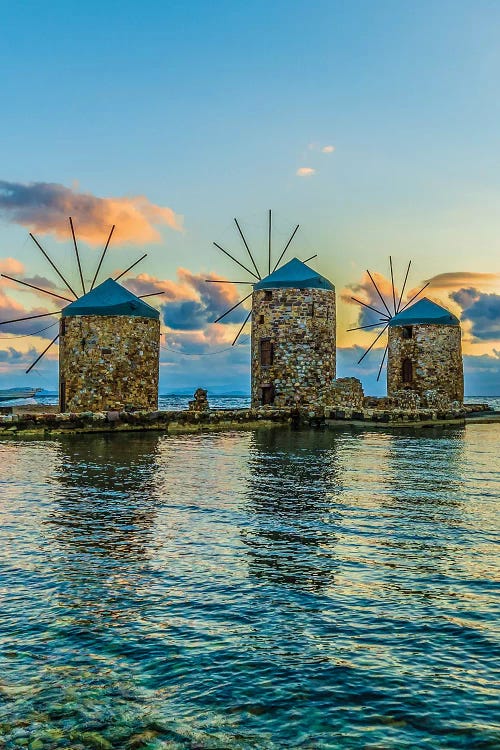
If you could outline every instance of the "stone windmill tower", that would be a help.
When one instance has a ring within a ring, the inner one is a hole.
[[[214,283],[245,283],[253,286],[253,291],[215,321],[219,321],[251,297],[252,306],[233,342],[233,347],[251,316],[251,385],[252,407],[256,408],[261,406],[290,407],[301,405],[313,407],[328,404],[331,398],[331,387],[336,374],[336,310],[335,289],[332,283],[306,264],[316,255],[302,261],[296,258],[280,266],[282,259],[298,229],[298,224],[271,271],[271,211],[269,214],[268,274],[262,277],[236,218],[235,222],[253,266],[254,271],[245,266],[217,243],[213,243],[255,279],[248,282],[230,282],[222,281]]]
[[[383,307],[375,308],[356,298],[351,298],[379,316],[378,321],[349,330],[371,329],[384,326],[375,339],[359,360],[358,365],[387,330],[388,340],[378,372],[378,381],[387,355],[387,394],[403,405],[420,405],[426,407],[449,407],[452,402],[463,403],[464,389],[460,320],[445,308],[424,297],[414,302],[428,286],[429,281],[403,306],[402,301],[411,264],[408,265],[401,293],[397,295],[394,283],[392,263],[390,258],[392,298],[387,300],[382,295],[369,271],[367,272]]]
[[[464,391],[463,365],[461,345],[461,331],[459,319],[445,308],[426,298],[422,299],[393,317],[388,324],[388,345],[387,388],[389,397],[402,390],[412,391],[418,395],[420,402],[424,405],[432,406],[438,397],[446,405],[452,402],[463,403]]]
[[[296,258],[289,262],[254,285],[252,297],[251,376],[252,407],[270,404],[280,407],[303,405],[309,406],[326,405],[331,397],[331,386],[336,374],[336,311],[335,288],[327,279]]]
[[[155,296],[164,292],[154,292],[138,297],[116,282],[148,255],[142,256],[114,279],[109,278],[96,287],[96,282],[115,227],[111,229],[92,281],[87,291],[72,219],[69,220],[81,286],[83,294],[78,294],[32,234],[31,238],[55,271],[67,290],[64,295],[3,274],[9,280],[69,303],[58,311],[1,322],[0,325],[61,314],[57,334],[25,372],[30,372],[55,343],[60,339],[59,360],[59,391],[61,411],[103,411],[127,408],[157,409],[158,387],[160,332],[159,312],[143,301],[144,297]]]
[[[59,386],[61,411],[97,411],[122,410],[130,407],[151,410],[157,409],[158,402],[159,355],[160,333],[159,312],[112,279],[108,279],[63,309],[59,331]]]

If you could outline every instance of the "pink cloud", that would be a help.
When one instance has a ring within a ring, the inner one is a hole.
[[[100,245],[104,242],[111,226],[116,224],[116,237],[118,241],[136,244],[161,241],[161,236],[158,228],[165,226],[178,231],[182,229],[182,218],[169,207],[156,205],[144,196],[116,197],[104,198],[81,192],[56,183],[35,183],[25,184],[0,181],[0,215],[9,221],[25,226],[35,233],[53,234],[60,239],[67,239],[70,235],[68,217],[72,216],[78,238],[92,244]]]

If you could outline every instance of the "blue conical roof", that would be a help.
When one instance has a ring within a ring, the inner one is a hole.
[[[83,296],[66,306],[62,312],[62,317],[79,316],[88,316],[93,315],[106,316],[142,317],[154,319],[159,319],[159,312],[109,277],[108,279]]]
[[[297,258],[294,258],[254,285],[254,290],[277,288],[320,288],[334,290],[334,287],[329,280],[319,274]]]
[[[426,298],[423,298],[417,302],[396,315],[389,322],[389,327],[398,326],[405,326],[423,324],[437,324],[451,326],[459,326],[460,322],[458,318],[443,307]]]

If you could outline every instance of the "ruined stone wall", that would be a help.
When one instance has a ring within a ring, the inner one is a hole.
[[[351,377],[349,378],[341,378],[334,381],[332,385],[332,398],[328,405],[332,407],[357,409],[360,410],[364,408],[364,394],[362,385],[359,379]]]
[[[463,403],[464,390],[463,377],[463,366],[461,346],[461,330],[459,326],[448,326],[436,324],[411,325],[411,338],[404,338],[404,327],[400,326],[389,327],[388,350],[387,383],[388,396],[400,403],[402,391],[412,391],[419,397],[415,407],[422,406],[432,408],[437,405],[441,408],[453,402]],[[408,383],[403,382],[403,362],[406,358],[412,361],[412,381]]]
[[[325,405],[331,400],[331,386],[336,373],[336,321],[335,292],[331,290],[278,288],[254,291],[252,298],[252,342],[251,349],[252,371],[252,404],[254,408],[262,405],[263,388],[270,388],[274,391],[272,405],[277,408],[305,405],[312,407]],[[261,340],[269,340],[273,346],[273,362],[267,367],[261,363]]]
[[[157,409],[158,398],[160,326],[159,320],[137,317],[113,316],[75,316],[63,318],[60,323],[59,373],[61,410],[69,412],[121,410],[126,408]]]

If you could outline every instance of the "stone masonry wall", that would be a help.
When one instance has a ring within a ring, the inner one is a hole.
[[[252,298],[252,340],[251,349],[252,405],[254,409],[262,404],[262,388],[267,386],[274,390],[273,407],[277,408],[301,406],[319,407],[331,401],[331,386],[336,373],[336,321],[335,292],[329,289],[278,289],[254,291]],[[267,339],[273,344],[273,363],[267,367],[261,364],[261,341]]]
[[[463,403],[464,390],[461,342],[461,330],[459,326],[448,326],[436,324],[413,325],[411,338],[403,338],[403,327],[397,326],[389,327],[388,349],[387,384],[388,396],[400,403],[402,390],[413,391],[418,397],[419,405],[433,407],[438,404],[442,407],[453,402]],[[412,361],[413,377],[411,383],[403,383],[402,363],[406,358]]]
[[[158,399],[160,326],[159,320],[136,317],[114,316],[75,316],[62,319],[60,325],[59,372],[60,392],[60,401],[65,392],[65,403],[60,409],[68,412],[121,410],[125,408],[157,409]]]
[[[328,405],[334,407],[362,410],[364,406],[364,394],[362,385],[359,379],[351,377],[349,378],[341,378],[334,381],[332,385],[332,398]]]

